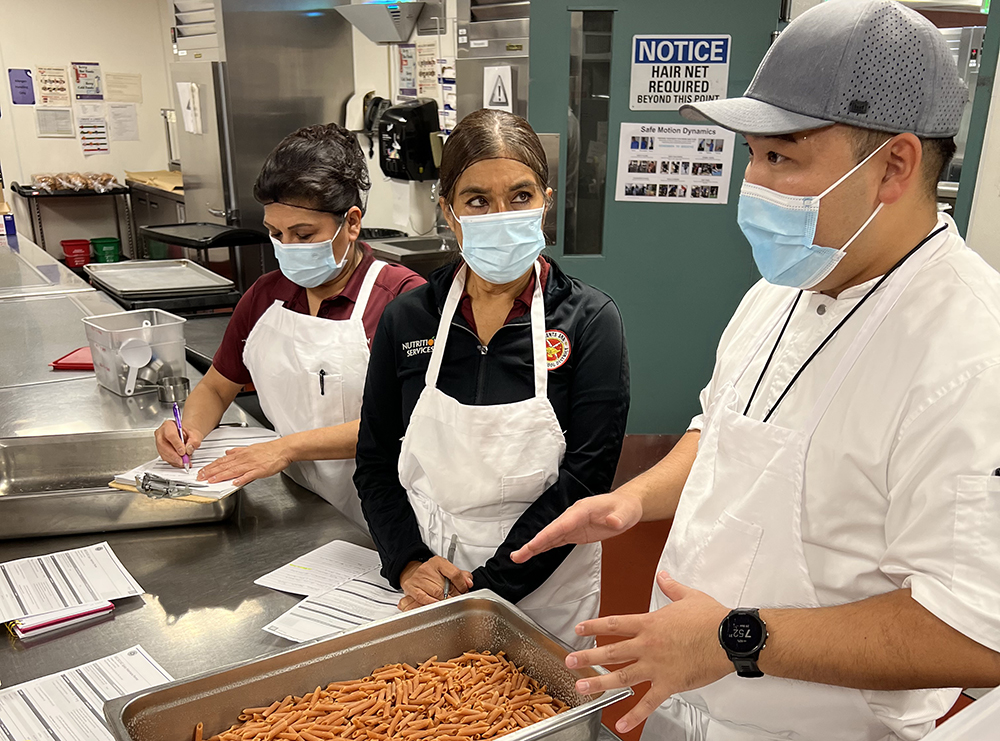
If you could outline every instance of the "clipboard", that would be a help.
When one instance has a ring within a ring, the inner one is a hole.
[[[164,497],[149,497],[152,498],[166,498],[177,501],[185,501],[197,503],[214,503],[220,501],[231,494],[238,490],[234,487],[233,491],[223,497],[215,498],[200,496],[193,493],[182,496]],[[111,488],[122,491],[150,496],[148,493],[141,490],[137,486],[133,486],[113,480],[107,485]]]

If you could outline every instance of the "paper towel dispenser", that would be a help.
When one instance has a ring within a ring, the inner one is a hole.
[[[393,179],[421,181],[437,179],[442,145],[439,133],[437,102],[432,99],[418,98],[388,108],[383,113],[378,122],[379,132],[380,166],[385,175]]]

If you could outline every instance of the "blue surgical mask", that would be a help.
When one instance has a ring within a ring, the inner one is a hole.
[[[513,281],[525,274],[539,256],[545,246],[542,223],[545,208],[539,208],[458,217],[452,212],[461,225],[463,258],[471,270],[488,282],[495,284],[505,284]]]
[[[845,255],[847,249],[872,221],[882,208],[881,202],[856,233],[839,249],[815,245],[814,241],[821,199],[863,166],[891,140],[887,140],[853,168],[818,196],[797,196],[785,194],[744,181],[739,198],[737,222],[752,247],[754,260],[761,274],[769,283],[796,288],[810,288],[817,285],[830,275]]]
[[[343,226],[343,221],[332,239],[314,243],[283,244],[272,236],[271,239],[281,272],[291,281],[305,288],[314,288],[335,279],[344,270],[350,250],[346,250],[342,258],[338,263],[333,254],[333,242],[339,234]]]

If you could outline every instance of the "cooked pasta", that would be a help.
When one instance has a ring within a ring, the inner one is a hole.
[[[238,718],[238,723],[207,741],[387,741],[392,738],[402,741],[465,741],[497,738],[569,709],[565,703],[553,697],[500,652],[496,654],[468,652],[448,661],[438,661],[436,656],[415,667],[405,663],[382,666],[363,679],[330,683],[300,697],[288,695],[266,707],[245,708]],[[202,739],[202,723],[195,728],[195,741]]]

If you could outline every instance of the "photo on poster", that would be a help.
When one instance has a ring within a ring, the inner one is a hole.
[[[625,194],[634,198],[654,198],[657,194],[657,185],[654,183],[627,183],[625,186]]]
[[[696,162],[691,164],[691,174],[695,176],[722,177],[722,163],[712,162]]]
[[[657,162],[654,160],[644,160],[634,159],[629,161],[628,168],[629,173],[655,174],[657,170]]]
[[[668,203],[686,203],[710,205],[727,203],[731,177],[735,134],[715,125],[649,124],[622,123],[620,132],[619,157],[615,199],[621,201]]]

